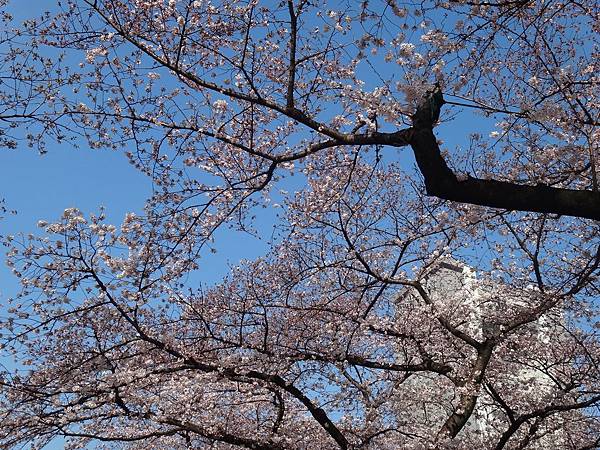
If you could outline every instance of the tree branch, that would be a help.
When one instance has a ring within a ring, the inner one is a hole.
[[[467,384],[471,391],[461,395],[458,407],[446,421],[438,433],[439,437],[447,436],[454,438],[461,431],[468,421],[471,416],[476,405],[479,397],[478,391],[483,381],[485,371],[492,356],[494,345],[493,341],[486,341],[478,350],[478,355]]]
[[[544,184],[530,185],[521,185],[509,182],[468,177],[464,180],[459,180],[449,167],[441,154],[433,129],[439,110],[444,102],[440,91],[436,90],[425,97],[413,117],[413,133],[410,142],[419,168],[425,180],[427,194],[443,199],[464,203],[511,210],[548,213],[600,220],[600,192],[550,187]]]
[[[291,109],[294,108],[294,93],[295,83],[296,61],[297,30],[297,16],[294,10],[294,5],[292,0],[288,0],[288,7],[290,19],[290,23],[291,31],[290,36],[288,80],[286,98],[286,106]]]

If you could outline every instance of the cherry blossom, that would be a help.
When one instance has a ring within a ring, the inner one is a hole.
[[[600,392],[598,316],[600,246],[598,33],[600,18],[595,2],[454,0],[449,2],[192,0],[66,0],[20,25],[3,12],[2,69],[5,82],[0,88],[0,144],[13,149],[22,140],[46,153],[55,142],[122,151],[127,161],[152,180],[154,189],[142,212],[109,224],[102,209],[88,217],[75,207],[38,220],[36,234],[3,236],[8,263],[23,289],[2,311],[1,352],[16,363],[2,370],[0,445],[4,448],[41,448],[61,436],[69,448],[451,449],[594,448],[600,444]],[[204,268],[205,255],[222,247],[222,230],[237,230],[261,236],[270,248],[260,259],[236,262],[224,279],[204,287],[192,281]],[[267,229],[260,217],[267,209],[278,214],[274,229]]]

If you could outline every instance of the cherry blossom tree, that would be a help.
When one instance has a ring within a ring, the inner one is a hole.
[[[55,221],[39,221],[40,236],[5,236],[9,263],[24,288],[3,314],[2,350],[20,363],[2,373],[0,444],[7,448],[40,448],[62,435],[70,448],[254,448],[259,449],[458,448],[594,448],[600,444],[600,349],[597,329],[600,197],[596,172],[599,155],[599,10],[593,1],[546,0],[417,2],[288,0],[283,2],[183,0],[62,0],[52,10],[12,30],[10,14],[4,13],[3,64],[3,146],[16,146],[21,138],[45,151],[50,140],[123,151],[132,165],[153,179],[155,190],[142,215],[128,214],[119,226],[108,223],[102,210],[88,217],[73,207]],[[207,289],[189,282],[203,267],[203,254],[219,246],[218,228],[263,234],[258,216],[276,200],[282,206],[268,253],[255,261],[242,261],[223,281]],[[411,151],[414,164],[399,154]]]

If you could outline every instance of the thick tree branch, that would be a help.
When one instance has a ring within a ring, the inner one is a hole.
[[[563,215],[600,220],[600,192],[550,187],[544,184],[532,185],[520,185],[515,183],[469,177],[460,181],[449,167],[441,154],[433,129],[443,101],[439,90],[427,96],[417,109],[413,117],[413,130],[411,145],[419,168],[425,180],[426,189],[428,194],[439,198],[458,202],[510,210],[527,211]]]
[[[291,34],[290,38],[289,59],[288,80],[286,98],[286,104],[287,108],[294,108],[294,94],[295,84],[296,62],[297,29],[298,27],[297,16],[294,10],[294,5],[292,1],[288,0],[288,7],[290,19]]]
[[[454,438],[461,431],[468,421],[472,414],[479,398],[478,392],[483,380],[486,369],[492,356],[494,345],[493,341],[486,341],[478,350],[477,359],[472,369],[470,377],[466,384],[470,388],[468,392],[461,395],[458,406],[452,415],[446,421],[438,434],[439,437],[447,436]]]

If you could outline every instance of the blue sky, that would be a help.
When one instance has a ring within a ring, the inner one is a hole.
[[[0,154],[0,197],[4,198],[8,209],[17,211],[16,215],[7,214],[0,224],[0,234],[39,233],[35,223],[41,219],[52,221],[58,218],[64,209],[71,207],[77,207],[87,214],[96,212],[100,206],[106,206],[109,218],[114,222],[120,220],[127,210],[140,211],[144,200],[151,191],[151,184],[149,179],[130,166],[123,155],[116,152],[104,151],[91,151],[86,148],[75,149],[65,146],[51,146],[48,153],[42,156],[34,150],[27,148],[19,148],[15,150],[1,149]],[[4,265],[0,274],[2,281],[0,290],[3,300],[12,290],[14,282]]]

